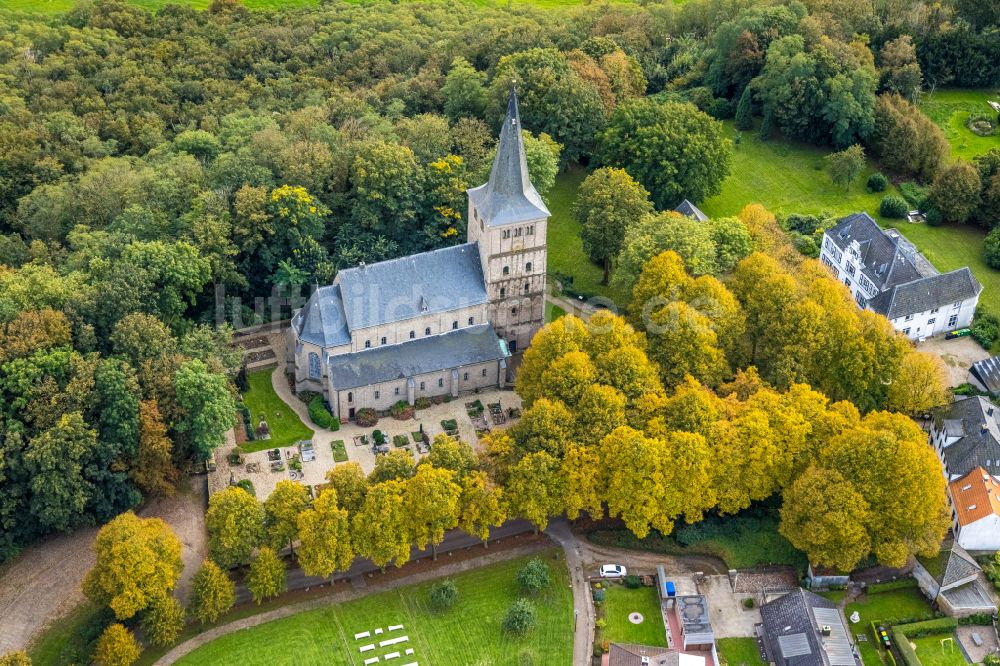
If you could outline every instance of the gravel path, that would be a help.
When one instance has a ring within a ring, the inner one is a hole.
[[[36,634],[85,601],[81,586],[84,577],[95,561],[91,548],[98,528],[85,528],[70,534],[47,539],[26,549],[0,576],[0,654],[26,648]],[[191,579],[207,552],[204,522],[205,492],[205,477],[194,477],[192,481],[192,488],[169,500],[153,501],[139,512],[144,517],[156,516],[168,521],[182,541],[185,568],[178,586],[182,600],[186,600]]]

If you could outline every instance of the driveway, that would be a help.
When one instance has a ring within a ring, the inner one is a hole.
[[[932,353],[939,356],[945,364],[948,370],[950,386],[957,386],[969,381],[969,369],[972,364],[980,360],[989,358],[990,354],[970,337],[965,337],[947,340],[942,336],[936,336],[917,346],[920,351]]]
[[[745,593],[733,593],[728,575],[713,575],[705,577],[700,586],[701,592],[705,595],[708,601],[713,632],[717,638],[740,637],[754,637],[754,625],[761,622],[760,611],[756,604],[753,609],[748,610],[743,607],[742,603],[745,598],[758,596]]]
[[[0,576],[0,654],[26,648],[36,634],[83,602],[82,579],[96,561],[91,549],[98,528],[88,528],[47,539],[26,549]],[[192,487],[170,499],[151,502],[138,513],[145,517],[160,517],[170,524],[182,542],[185,568],[177,588],[182,601],[186,599],[192,577],[207,551],[204,522],[205,492],[205,477],[194,477],[191,482]]]

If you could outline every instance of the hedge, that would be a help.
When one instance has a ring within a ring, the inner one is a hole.
[[[907,638],[917,638],[930,635],[942,633],[948,633],[954,630],[958,625],[958,619],[951,617],[942,617],[940,618],[907,624],[894,625],[893,632],[897,631]]]
[[[920,660],[917,656],[906,635],[900,629],[900,627],[893,627],[891,630],[892,640],[900,654],[906,666],[923,666]]]
[[[916,580],[908,577],[899,580],[882,583],[877,583],[871,584],[866,587],[866,592],[871,594],[903,589],[916,588],[918,585]]]
[[[958,621],[959,625],[964,625],[992,626],[993,622],[993,618],[991,614],[985,613],[980,613],[960,618]]]
[[[321,395],[316,395],[308,402],[308,413],[310,418],[314,424],[322,428],[327,428],[333,431],[339,430],[340,424],[339,419],[333,416],[327,408]]]

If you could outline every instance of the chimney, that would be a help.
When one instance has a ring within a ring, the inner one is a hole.
[[[831,636],[832,632],[832,628],[828,625],[824,625],[821,630],[822,635],[827,637]]]

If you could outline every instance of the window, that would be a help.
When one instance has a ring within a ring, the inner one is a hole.
[[[948,327],[951,328],[955,327],[957,325],[957,321],[958,315],[951,315],[948,322]]]
[[[527,235],[534,235],[534,225],[529,225],[527,228]]]
[[[961,302],[956,302],[953,306],[953,310],[958,310],[961,308],[962,302],[960,301]]]
[[[348,403],[352,403],[353,401],[353,392],[348,392],[347,397],[347,401]]]
[[[423,391],[425,390],[425,382],[421,381],[420,384],[420,390]]]
[[[512,307],[511,310],[511,314],[512,316],[517,314],[517,307]]]
[[[532,262],[526,262],[525,267],[525,271],[530,273],[532,270]]]
[[[845,278],[844,280],[844,284],[848,286],[851,286],[851,283],[849,278]]]
[[[505,288],[503,287],[501,287],[499,292],[500,298],[504,298],[505,296]]]
[[[319,355],[311,351],[308,356],[308,368],[309,378],[318,379],[321,377],[321,367]]]
[[[523,289],[524,293],[527,294],[529,293],[530,289],[530,285],[529,283],[525,283]]]
[[[374,393],[374,397],[376,400],[380,398],[380,392],[379,390],[375,390]]]
[[[382,338],[381,336],[381,345],[386,345],[387,343],[387,339],[384,335]]]
[[[425,336],[427,336],[431,335],[431,329],[430,327],[426,327],[424,332]]]
[[[503,239],[507,239],[510,238],[510,230],[506,228],[503,232],[502,237]]]
[[[485,377],[487,376],[487,369],[484,368],[482,371],[482,376]]]
[[[903,329],[903,333],[908,336],[910,334],[910,330],[911,330],[908,326],[908,328]]]
[[[514,236],[519,238],[522,234],[522,229],[523,228],[519,227],[514,230]]]
[[[399,387],[395,387],[394,391],[394,395],[396,395],[398,396],[400,392],[400,388]]]
[[[458,329],[458,321],[456,320],[457,321],[453,321],[452,330],[454,330]]]
[[[443,387],[443,378],[439,378],[438,381],[438,387]]]
[[[904,321],[911,321],[913,320],[913,316],[911,313],[910,315],[906,315]]]
[[[415,337],[415,331],[411,330],[409,333],[409,337],[410,339],[414,339]]]
[[[939,310],[939,308],[935,307],[930,311],[932,315],[933,314],[937,313]]]
[[[505,276],[509,275],[510,271],[509,266],[504,266],[502,270],[502,274]]]
[[[474,317],[469,317],[468,320],[468,325],[470,326],[474,325]]]
[[[464,372],[463,375],[463,381],[468,381],[469,377],[469,373],[468,372]]]
[[[371,347],[371,342],[370,340],[366,340],[365,343],[365,347],[366,349]]]
[[[929,324],[927,325],[932,325],[936,322],[936,318],[930,318],[927,323]]]

